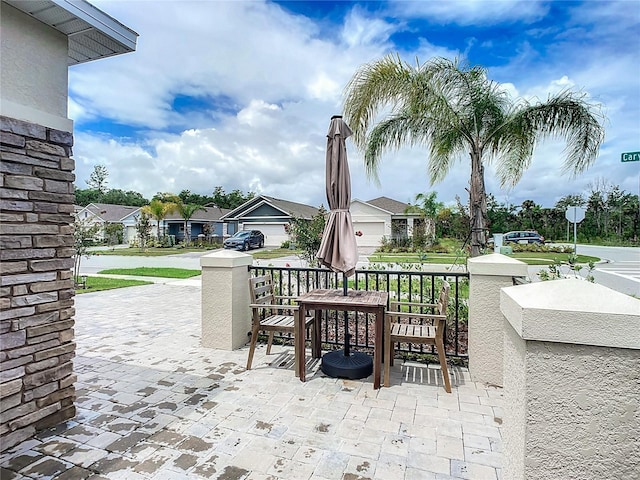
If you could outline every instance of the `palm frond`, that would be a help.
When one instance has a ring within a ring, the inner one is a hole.
[[[567,143],[564,152],[565,157],[561,168],[563,174],[569,174],[574,177],[585,170],[595,162],[601,145],[604,140],[604,129],[600,121],[604,117],[596,111],[597,107],[585,101],[584,95],[577,95],[572,92],[565,91],[551,97],[545,102],[532,105],[526,102],[518,105],[499,135],[501,144],[500,149],[505,152],[501,159],[498,171],[502,184],[516,184],[530,164],[537,139],[548,137],[563,137]]]

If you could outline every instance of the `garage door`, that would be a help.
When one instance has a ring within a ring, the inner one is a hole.
[[[357,244],[358,246],[369,247],[377,247],[381,245],[381,240],[384,235],[384,222],[354,222],[354,231],[358,231],[362,232],[362,236],[356,236]]]
[[[265,235],[265,246],[272,247],[279,247],[284,241],[289,239],[289,238],[284,229],[284,224],[280,223],[277,224],[247,223],[243,225],[243,230],[259,230]]]

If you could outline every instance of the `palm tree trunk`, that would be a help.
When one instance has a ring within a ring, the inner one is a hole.
[[[475,149],[470,153],[471,159],[470,201],[471,246],[471,257],[479,256],[484,248],[486,243],[487,217],[487,208],[484,178],[484,169],[481,159],[481,153]]]

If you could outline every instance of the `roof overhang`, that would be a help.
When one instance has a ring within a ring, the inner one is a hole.
[[[84,0],[2,0],[6,3],[57,30],[68,37],[68,66],[135,51],[138,34],[91,4]]]

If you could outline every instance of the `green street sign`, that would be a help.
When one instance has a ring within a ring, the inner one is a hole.
[[[621,162],[629,162],[640,161],[640,152],[628,152],[626,153],[622,153],[621,156]]]

